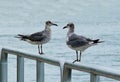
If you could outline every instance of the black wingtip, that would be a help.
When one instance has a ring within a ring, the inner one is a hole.
[[[20,39],[25,41],[28,37],[28,36],[20,34],[19,33],[16,37],[15,35],[15,38],[20,38]]]
[[[18,34],[15,36],[13,37],[17,38],[21,38],[22,35]]]
[[[18,34],[18,36],[23,36],[25,35]]]
[[[99,42],[99,39],[97,39],[92,42],[97,43]]]
[[[106,41],[100,41],[97,43],[102,43]]]
[[[105,41],[100,41],[100,39],[93,40],[94,43],[101,43]]]

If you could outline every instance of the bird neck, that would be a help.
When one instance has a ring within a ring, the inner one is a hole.
[[[51,32],[51,30],[50,26],[46,25],[45,28],[45,30]]]
[[[74,29],[71,29],[71,27],[68,31],[67,36],[68,36],[73,33],[74,33]]]

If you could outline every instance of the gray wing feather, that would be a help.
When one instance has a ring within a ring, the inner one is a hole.
[[[29,38],[29,40],[34,41],[41,41],[46,38],[46,34],[45,36],[44,31],[40,32],[38,32],[30,35]]]
[[[67,40],[67,45],[71,45],[73,47],[78,47],[83,46],[87,44],[92,40],[83,36],[79,36],[75,34],[74,33],[71,37],[70,35],[68,42]]]

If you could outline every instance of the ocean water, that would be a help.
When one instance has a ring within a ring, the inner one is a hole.
[[[50,20],[58,24],[60,26],[56,27],[51,27],[52,31],[52,37],[51,41],[43,46],[43,48],[46,57],[57,58],[55,59],[60,59],[72,62],[75,58],[75,51],[72,50],[67,47],[65,43],[67,29],[63,30],[62,28],[69,22],[73,22],[75,25],[75,32],[78,34],[94,39],[98,39],[98,38],[104,41],[106,41],[105,42],[92,47],[88,49],[84,52],[82,54],[82,62],[80,63],[87,64],[100,65],[120,70],[120,16],[120,1],[118,0],[98,0],[100,1],[92,0],[72,0],[74,1],[66,0],[50,0],[52,1],[46,0],[1,0],[0,3],[0,46],[6,46],[18,49],[22,49],[22,50],[30,53],[34,53],[35,55],[39,55],[38,53],[37,46],[29,44],[29,43],[22,41],[14,37],[18,34],[29,34],[43,30],[45,21]],[[45,82],[60,82],[60,75],[59,68],[51,65],[45,64]],[[36,78],[35,77],[36,72],[35,71],[35,61],[32,61],[28,59],[25,59],[25,82],[35,82]],[[14,56],[9,56],[9,64],[8,68],[9,72],[8,74],[9,82],[16,82],[16,57]],[[89,74],[86,73],[73,70],[72,81],[73,82],[88,82],[89,80]],[[117,81],[110,79],[102,77],[101,78],[102,82],[117,82]]]

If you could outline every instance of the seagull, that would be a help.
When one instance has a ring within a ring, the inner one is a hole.
[[[76,51],[76,60],[73,61],[73,63],[78,62],[82,61],[81,60],[81,55],[83,51],[90,47],[99,43],[102,43],[104,41],[101,41],[98,39],[93,40],[89,38],[83,37],[85,36],[78,35],[74,33],[74,28],[75,28],[73,23],[69,23],[64,27],[63,28],[63,29],[68,28],[69,29],[67,33],[67,38],[66,43],[68,47]],[[79,55],[78,52],[78,51],[80,51]]]
[[[50,21],[46,21],[45,25],[45,29],[42,31],[31,34],[30,35],[26,35],[18,34],[17,38],[20,38],[22,40],[35,45],[38,45],[38,51],[40,55],[44,54],[42,49],[42,45],[50,41],[51,37],[51,28],[49,27],[53,26],[51,25],[58,26],[57,24],[53,23]]]

